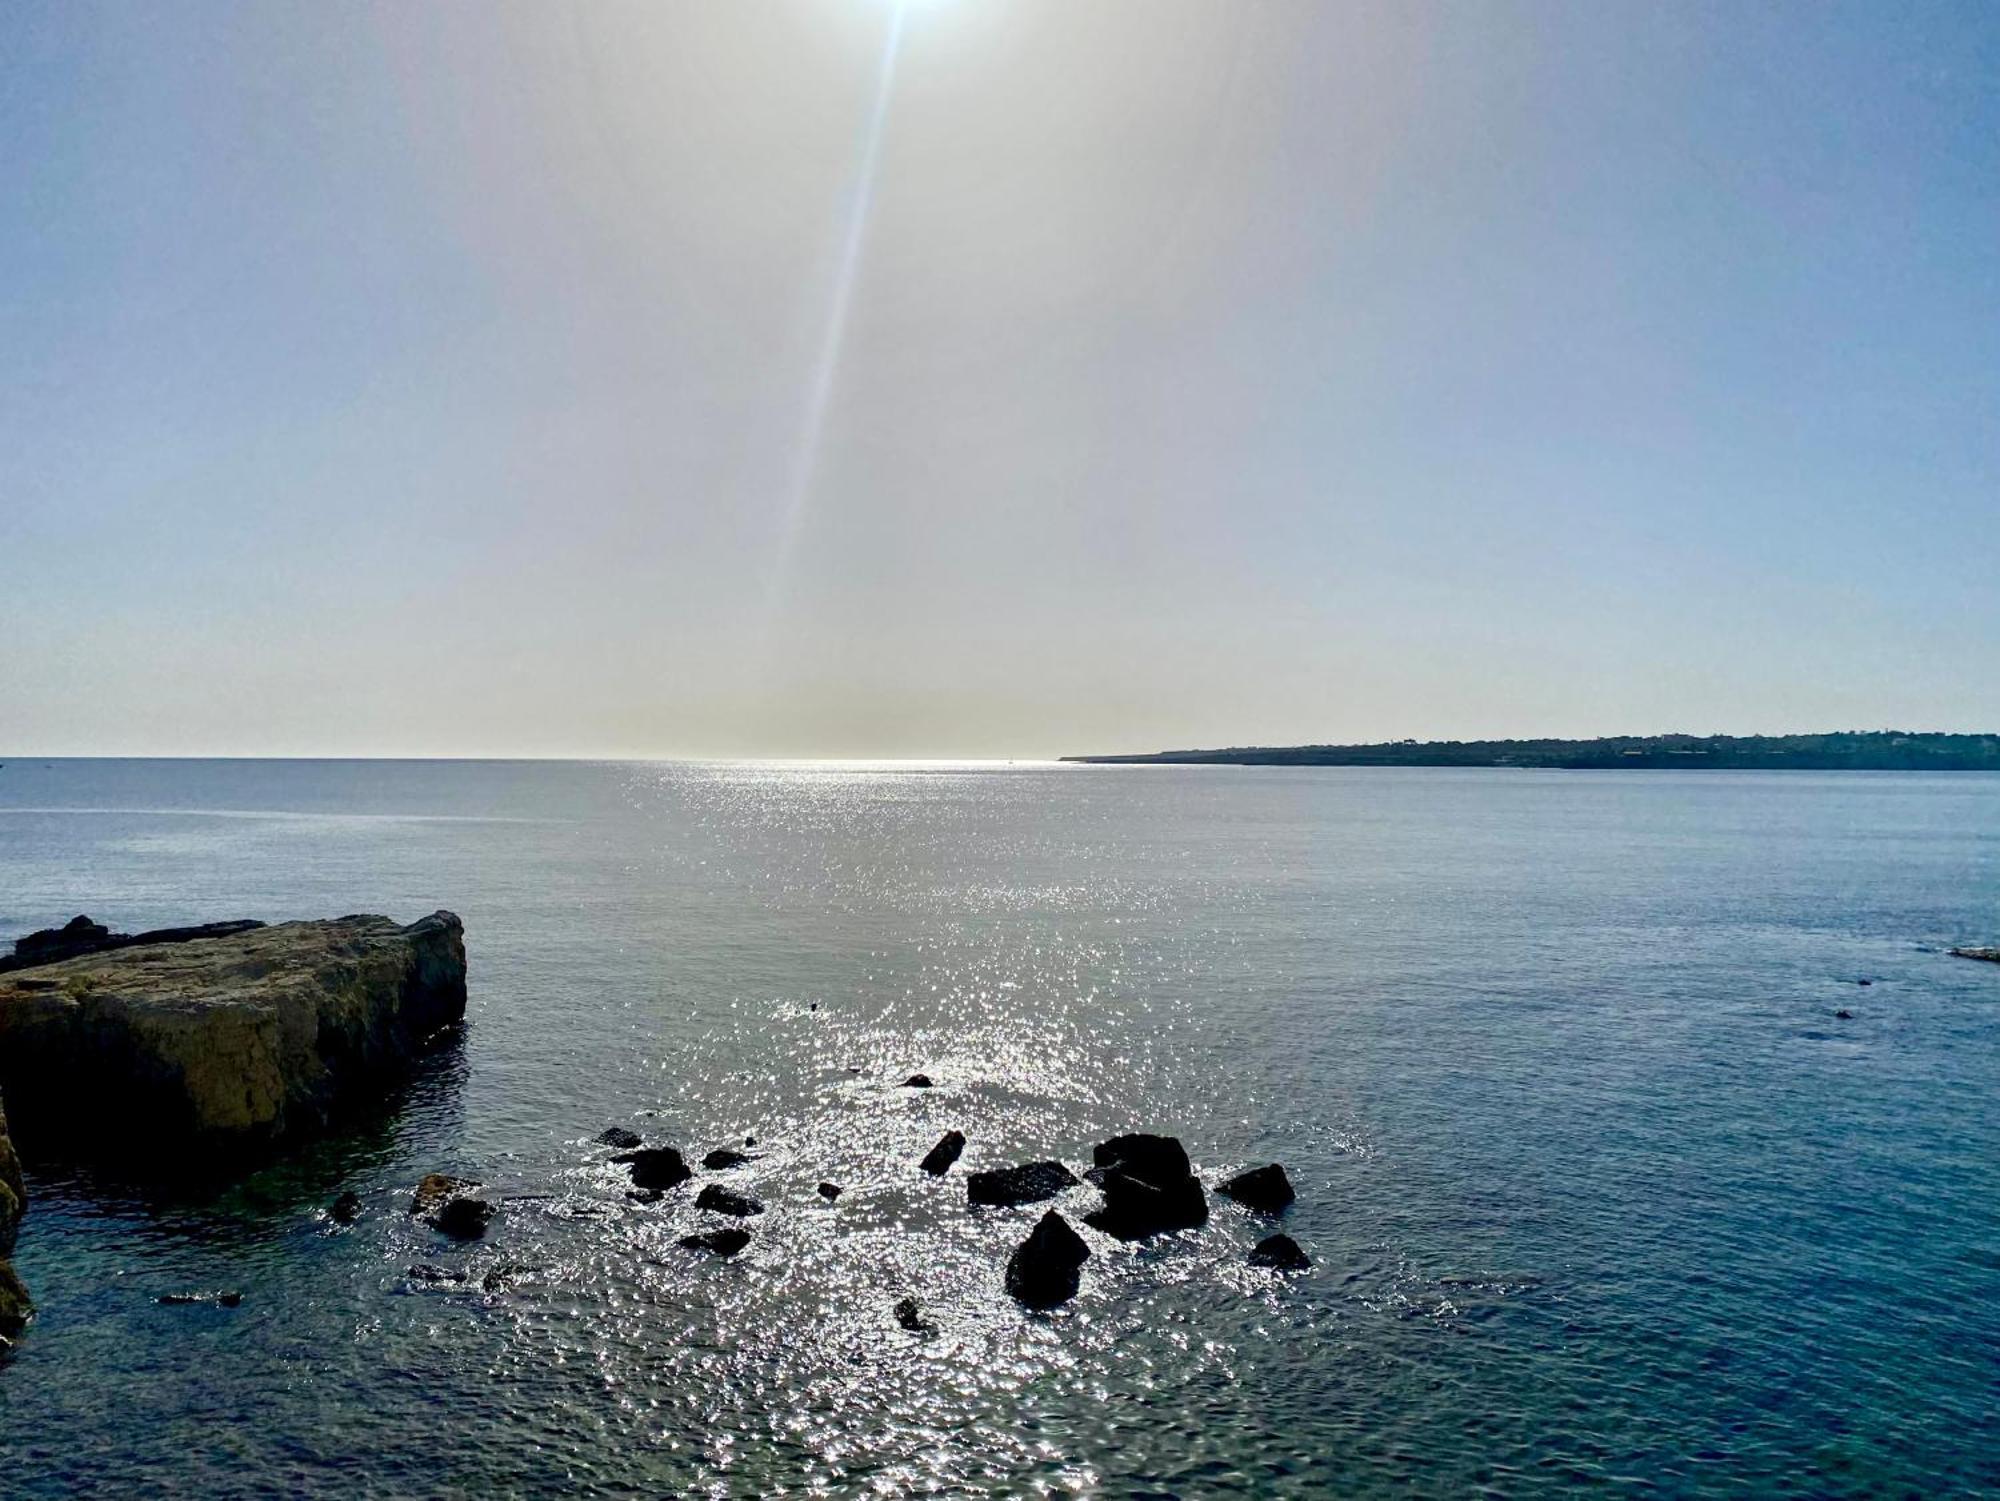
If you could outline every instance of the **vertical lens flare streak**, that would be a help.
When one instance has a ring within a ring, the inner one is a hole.
[[[818,352],[811,373],[799,435],[786,488],[775,562],[771,572],[769,591],[773,606],[782,598],[791,555],[818,465],[826,420],[836,379],[875,188],[896,63],[901,43],[907,0],[891,5],[875,93],[862,138],[860,158]]]

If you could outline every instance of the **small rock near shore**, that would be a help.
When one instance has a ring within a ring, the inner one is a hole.
[[[923,1317],[919,1304],[915,1298],[906,1296],[896,1303],[893,1310],[894,1316],[901,1327],[912,1332],[925,1333],[931,1331],[932,1327]]]
[[[642,1136],[626,1128],[614,1126],[606,1129],[595,1138],[596,1142],[622,1151],[639,1148],[643,1143]]]
[[[1049,1199],[1080,1181],[1064,1164],[1054,1161],[1043,1161],[972,1173],[967,1178],[968,1201],[973,1204],[1008,1207]]]
[[[1273,1163],[1241,1173],[1218,1186],[1216,1191],[1250,1209],[1265,1213],[1278,1213],[1295,1201],[1296,1195],[1281,1165]]]
[[[817,1187],[817,1192],[822,1198],[830,1202],[838,1198],[843,1191],[843,1186],[829,1182],[821,1182]]]
[[[334,1201],[329,1210],[332,1219],[341,1224],[353,1224],[360,1218],[363,1208],[362,1201],[356,1193],[349,1191],[340,1194]]]
[[[1249,1253],[1248,1262],[1250,1266],[1285,1271],[1308,1270],[1312,1264],[1311,1259],[1290,1236],[1280,1233],[1261,1240]]]
[[[710,1184],[702,1189],[696,1200],[696,1208],[703,1210],[741,1217],[759,1215],[765,1211],[765,1206],[755,1198],[734,1192],[715,1184]]]
[[[1008,1260],[1004,1281],[1009,1295],[1030,1308],[1054,1307],[1074,1296],[1079,1286],[1079,1269],[1091,1254],[1088,1247],[1058,1211],[1049,1210]]]
[[[693,1175],[679,1151],[671,1147],[654,1147],[625,1152],[613,1158],[612,1162],[628,1165],[634,1185],[644,1189],[669,1189],[688,1181]]]
[[[459,1195],[448,1199],[428,1220],[440,1232],[458,1239],[477,1239],[483,1236],[496,1211],[492,1203],[484,1199],[468,1195]]]
[[[950,1130],[945,1133],[918,1165],[923,1171],[934,1176],[941,1176],[957,1161],[965,1146],[966,1139],[962,1133],[956,1130]]]
[[[756,1159],[745,1153],[729,1148],[717,1148],[706,1154],[702,1161],[703,1168],[710,1171],[725,1171],[747,1164]]]
[[[693,1250],[706,1250],[725,1258],[733,1256],[747,1246],[751,1238],[750,1232],[740,1227],[731,1226],[721,1229],[682,1237],[678,1243],[682,1248]]]
[[[933,1082],[929,1076],[921,1073],[912,1075],[904,1081],[902,1087],[907,1088],[928,1089],[933,1087]]]

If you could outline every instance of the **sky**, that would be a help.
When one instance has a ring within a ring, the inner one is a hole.
[[[1257,742],[2000,725],[2000,5],[1337,2],[1325,0],[828,0],[352,4],[10,1],[0,30],[0,754],[1029,756]]]

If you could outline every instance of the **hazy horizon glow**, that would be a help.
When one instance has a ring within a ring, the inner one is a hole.
[[[803,0],[765,4],[24,4],[0,38],[0,753],[997,758],[1261,743],[2000,726],[2000,597],[1989,557],[2000,497],[2000,12],[1988,5],[1239,4],[1239,0]]]

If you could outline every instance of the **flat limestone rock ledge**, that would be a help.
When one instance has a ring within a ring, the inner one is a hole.
[[[118,1166],[153,1165],[180,1152],[194,1169],[322,1130],[337,1107],[357,1101],[405,1069],[437,1034],[462,1020],[466,1003],[464,932],[458,916],[441,910],[407,926],[375,914],[278,924],[181,942],[116,948],[0,975],[0,1086],[18,1132],[34,1154],[87,1157]]]

